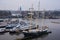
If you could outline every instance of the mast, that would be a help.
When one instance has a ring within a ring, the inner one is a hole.
[[[36,22],[37,20],[36,27],[38,26],[39,26],[38,21],[40,9],[40,0],[38,2],[38,13],[35,15],[37,15]],[[36,28],[36,29],[37,29],[38,28]]]
[[[42,27],[44,25],[44,21],[45,13],[45,8],[42,13]]]
[[[40,0],[39,0],[38,4],[38,8],[37,6],[38,10],[36,14],[37,15],[36,20],[36,31],[40,30],[39,29],[39,23],[38,25],[39,22],[38,21],[40,9]]]
[[[42,30],[48,29],[48,25],[47,27],[44,23],[45,12],[45,8],[42,13],[42,17],[43,15],[42,20]]]
[[[33,9],[33,5],[32,3],[32,8],[29,8],[30,12],[30,18],[31,16],[30,21],[30,28],[31,30],[32,23],[32,19],[33,11],[34,7]]]

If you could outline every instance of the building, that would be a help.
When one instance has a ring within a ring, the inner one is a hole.
[[[0,18],[10,18],[11,16],[11,12],[6,10],[0,10]]]

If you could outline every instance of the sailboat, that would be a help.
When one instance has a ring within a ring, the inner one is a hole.
[[[31,37],[42,36],[40,35],[51,33],[49,32],[48,31],[48,26],[42,26],[41,30],[40,28],[39,30],[39,26],[40,25],[36,24],[36,28],[34,29],[30,28],[32,27],[34,26],[31,25],[32,21],[32,15],[34,15],[33,10],[34,9],[32,4],[32,8],[29,9],[31,9],[30,13],[27,14],[30,14],[31,18],[30,17],[30,27],[28,30],[23,30],[23,33],[25,37],[28,37],[33,36]],[[44,10],[43,14],[46,12]],[[43,16],[43,17],[44,17],[45,16]]]
[[[23,35],[24,33],[25,37],[35,36],[39,36],[45,34],[49,33],[48,32],[48,27],[47,26],[43,26],[42,29],[39,29],[39,25],[36,25],[36,28],[34,29],[31,28],[32,27],[34,26],[30,25],[30,28],[31,29],[25,30],[23,30]],[[32,16],[32,13],[31,14]]]

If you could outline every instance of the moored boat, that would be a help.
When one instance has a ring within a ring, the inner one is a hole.
[[[31,10],[33,10],[28,14],[30,14],[30,20],[31,18],[30,22],[30,26],[28,27],[31,27],[27,30],[23,30],[23,33],[25,37],[28,37],[33,36],[31,37],[39,36],[50,33],[48,30],[48,26],[43,26],[42,24],[42,28],[40,30],[39,27],[40,27],[39,24],[35,24],[36,26],[36,28],[32,29],[33,26],[31,25],[32,23],[31,24],[32,20],[32,15],[34,15],[33,11],[34,8],[32,6]],[[44,15],[45,11],[43,13],[43,19],[44,19]],[[43,24],[43,22],[41,23]],[[37,16],[37,18],[38,18],[38,17]],[[43,21],[44,21],[45,20],[43,20]]]
[[[1,28],[0,26],[0,33],[5,33],[5,31],[6,33],[5,28]]]
[[[31,37],[39,36],[50,33],[50,31],[48,31],[47,27],[46,29],[42,30],[44,29],[40,30],[42,29],[30,29],[26,31],[23,31],[23,34],[26,36],[24,37],[28,37],[33,36]]]

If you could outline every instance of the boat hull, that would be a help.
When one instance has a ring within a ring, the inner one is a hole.
[[[48,34],[48,32],[46,31],[39,32],[41,31],[37,32],[30,32],[32,33],[27,32],[23,32],[23,33],[25,37],[28,37],[33,36],[31,37],[40,36],[46,34]]]

